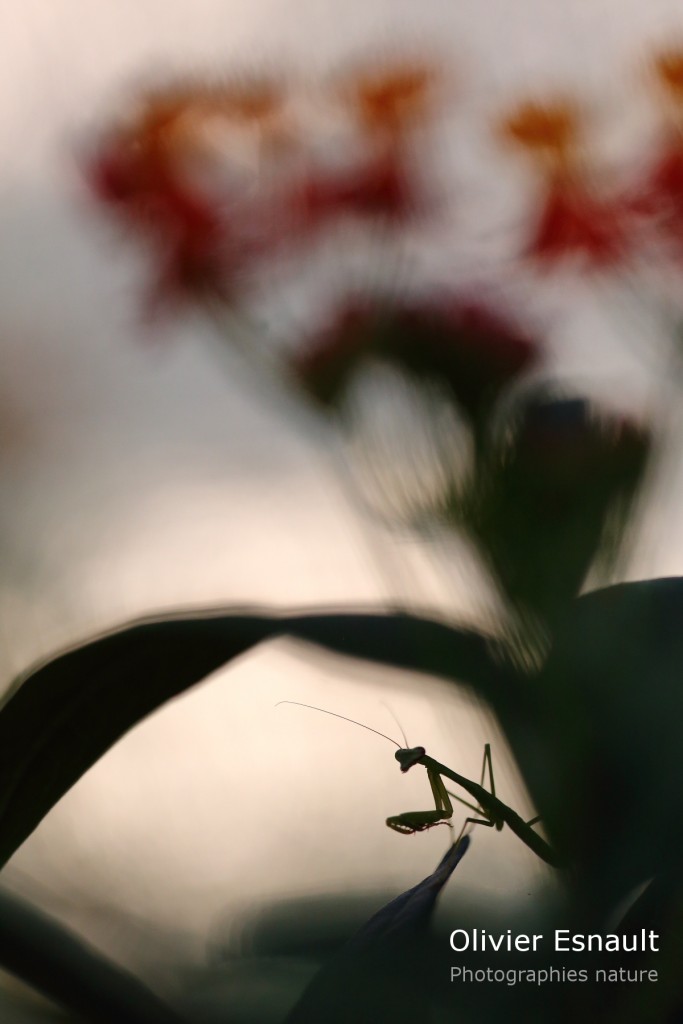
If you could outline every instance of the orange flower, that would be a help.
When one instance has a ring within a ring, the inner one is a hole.
[[[433,70],[423,65],[415,64],[396,67],[358,78],[346,90],[357,111],[362,124],[372,134],[386,137],[394,140],[400,137],[425,115],[429,104],[430,96],[435,76]]]
[[[543,178],[541,189],[540,208],[526,255],[547,266],[567,257],[580,256],[595,266],[613,265],[624,257],[630,246],[628,219],[632,211],[625,198],[597,193],[588,178],[588,173],[579,160],[579,117],[577,108],[565,100],[548,104],[524,103],[502,123],[504,135],[525,149],[539,163]]]
[[[251,83],[235,84],[197,85],[187,84],[150,92],[143,101],[137,120],[137,133],[139,137],[149,139],[164,132],[168,143],[175,132],[179,137],[190,130],[199,131],[207,118],[219,116],[227,120],[251,122],[255,125],[264,125],[281,115],[284,101],[282,86],[273,82],[257,81]]]
[[[262,141],[282,136],[285,132],[281,120],[283,97],[281,89],[276,84],[256,82],[250,85],[234,86],[181,85],[151,92],[139,102],[137,112],[130,122],[111,135],[107,151],[108,166],[104,177],[95,177],[94,182],[102,199],[122,199],[121,188],[131,198],[135,191],[143,192],[152,187],[161,179],[172,179],[178,184],[184,179],[186,155],[207,154],[206,127],[217,119],[230,123],[250,123]]]
[[[217,101],[215,109],[250,122],[264,123],[282,114],[284,95],[281,87],[272,82],[260,82],[240,88],[222,89],[217,90]]]
[[[355,117],[354,128],[362,134],[357,139],[359,155],[353,165],[337,169],[316,166],[314,159],[294,190],[292,202],[302,230],[316,229],[341,216],[369,217],[403,222],[425,204],[407,148],[408,132],[426,111],[433,74],[425,65],[405,65],[347,79],[340,88],[343,112],[347,114],[349,104]]]
[[[573,157],[578,137],[578,115],[576,109],[568,102],[559,102],[543,105],[533,102],[527,102],[518,107],[516,111],[503,121],[502,130],[504,137],[515,142],[540,159],[550,161],[556,165],[565,165]]]
[[[258,81],[250,84],[217,87],[208,91],[197,107],[197,113],[201,119],[201,128],[209,121],[221,120],[227,124],[250,126],[264,151],[278,151],[293,142],[292,132],[284,114],[285,96],[282,84],[266,81]]]
[[[253,121],[256,131],[270,132],[282,100],[277,87],[261,83],[246,87],[181,86],[150,93],[143,100],[134,119],[103,142],[86,170],[90,185],[97,197],[111,208],[118,217],[154,246],[160,263],[152,297],[154,306],[163,298],[209,291],[225,294],[231,291],[238,271],[266,247],[266,242],[255,244],[244,226],[229,222],[215,197],[206,193],[188,174],[186,156],[202,155],[207,142],[202,135],[208,120],[216,116],[239,121]]]
[[[669,96],[679,103],[683,98],[683,49],[677,48],[659,54],[654,60],[654,71],[661,85]]]

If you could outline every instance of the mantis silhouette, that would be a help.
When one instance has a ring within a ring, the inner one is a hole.
[[[435,809],[402,813],[385,819],[387,826],[400,834],[411,834],[424,831],[441,824],[449,824],[454,812],[451,796],[478,815],[466,819],[462,831],[470,823],[494,828],[499,832],[506,824],[522,842],[545,862],[555,867],[563,866],[563,860],[532,826],[541,819],[538,815],[527,822],[495,795],[490,743],[485,745],[481,779],[479,784],[463,776],[428,756],[424,747],[409,747],[406,738],[404,748],[395,740],[379,731],[340,714],[296,701],[280,701],[284,703],[306,707],[342,719],[383,737],[397,747],[395,756],[404,774],[417,764],[425,767],[435,803]],[[443,781],[445,777],[467,792],[476,802],[476,806],[447,790]],[[490,790],[483,785],[487,768]]]

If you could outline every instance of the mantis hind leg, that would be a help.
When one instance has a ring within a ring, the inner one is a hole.
[[[488,767],[489,787],[489,791],[494,797],[496,796],[490,744],[486,743],[484,749],[484,753],[481,774],[480,785],[484,786],[484,781],[487,769]],[[525,823],[531,827],[541,820],[541,815],[537,815]],[[491,825],[495,824],[494,822],[470,819],[467,820],[473,823],[486,824]]]
[[[484,753],[479,786],[483,787],[487,768],[488,766],[489,782],[489,791],[495,798],[495,786],[493,774],[490,744],[486,743],[484,749]],[[480,806],[476,806],[451,791],[446,791],[449,796],[452,797],[460,803],[477,814],[484,814],[485,812]],[[493,823],[488,820],[468,818],[465,823],[478,823],[492,825]]]
[[[494,797],[496,796],[494,778],[492,765],[491,750],[490,743],[485,743],[480,782],[480,785],[483,786],[487,768],[488,766],[489,784],[489,791]]]
[[[489,827],[494,827],[494,823],[488,819],[468,817],[465,820],[458,836],[453,845],[457,845],[466,833],[468,825],[473,825],[480,824]]]
[[[473,804],[464,799],[457,794],[451,791],[447,791],[448,795],[469,809],[477,813],[484,813],[480,807]]]

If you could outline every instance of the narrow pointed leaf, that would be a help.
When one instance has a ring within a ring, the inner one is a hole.
[[[323,1020],[331,1024],[353,1021],[360,1024],[389,1020],[394,1024],[410,1024],[428,1016],[432,983],[427,943],[428,926],[439,894],[464,855],[470,843],[469,836],[464,836],[459,843],[451,846],[433,873],[411,889],[397,897],[375,914],[329,963],[318,972],[288,1016],[285,1024],[315,1024]]]

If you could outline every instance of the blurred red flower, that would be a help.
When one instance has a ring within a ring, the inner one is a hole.
[[[258,242],[249,224],[236,222],[234,208],[229,217],[218,196],[201,187],[187,170],[192,158],[207,158],[204,134],[208,120],[215,117],[254,123],[255,131],[265,135],[265,141],[276,142],[280,135],[274,124],[281,100],[273,88],[258,85],[250,89],[208,88],[176,88],[148,96],[132,123],[107,137],[86,167],[86,176],[94,195],[152,247],[157,261],[156,277],[149,303],[153,310],[166,301],[211,294],[230,299],[242,270],[268,247],[263,236]]]
[[[155,154],[128,153],[114,144],[111,151],[101,153],[90,168],[90,182],[99,198],[114,208],[123,220],[153,243],[159,255],[159,267],[154,293],[154,299],[171,298],[199,290],[220,290],[224,287],[225,269],[224,262],[225,226],[214,206],[186,183],[181,182]]]
[[[347,132],[339,151],[321,161],[316,137],[307,135],[306,119],[298,123],[297,105],[279,83],[260,81],[238,85],[179,84],[144,95],[128,124],[108,134],[88,163],[85,172],[94,195],[149,246],[157,266],[149,304],[153,310],[168,302],[212,295],[229,302],[261,259],[289,246],[304,246],[315,232],[344,217],[403,222],[422,204],[409,142],[412,130],[425,114],[433,74],[426,67],[395,65],[379,72],[355,74],[331,90],[332,109]]]
[[[339,405],[353,376],[366,360],[375,359],[390,363],[415,379],[441,382],[464,412],[477,421],[505,387],[538,360],[538,344],[515,324],[478,302],[438,298],[422,302],[385,305],[359,302],[347,304],[337,312],[328,325],[294,361],[292,369],[298,381],[318,401],[327,406]]]
[[[525,150],[532,158],[541,173],[539,210],[526,255],[547,268],[566,258],[581,257],[592,266],[603,267],[615,265],[627,255],[631,244],[630,238],[632,206],[622,195],[607,195],[594,189],[580,152],[580,113],[575,104],[565,100],[546,103],[526,102],[517,107],[501,124],[502,135]]]
[[[656,54],[652,65],[659,90],[659,98],[661,102],[664,128],[664,138],[655,157],[635,192],[633,206],[636,213],[651,220],[656,231],[663,237],[679,246],[683,245],[683,52],[678,47]]]
[[[387,152],[370,158],[358,166],[340,173],[312,172],[306,175],[301,185],[297,187],[293,198],[294,222],[302,231],[319,228],[342,216],[354,216],[366,218],[380,218],[401,222],[415,212],[419,202],[407,171],[400,156]]]
[[[683,136],[673,135],[664,143],[642,181],[636,189],[633,201],[633,208],[637,215],[645,219],[646,224],[650,224],[659,239],[670,244],[669,254],[675,257],[679,260],[683,258]]]
[[[337,89],[339,101],[357,128],[361,154],[353,166],[338,170],[316,168],[314,161],[308,169],[294,197],[302,230],[317,228],[341,216],[353,216],[403,222],[424,205],[424,197],[420,192],[411,158],[412,133],[417,126],[426,122],[430,109],[435,74],[429,66],[420,64],[395,64],[378,71],[357,73],[346,78]]]
[[[631,206],[621,197],[599,197],[593,194],[589,187],[574,180],[561,179],[550,182],[541,201],[541,209],[526,254],[534,260],[547,267],[572,256],[582,257],[595,267],[607,267],[617,265],[628,253],[631,245],[630,230]]]

